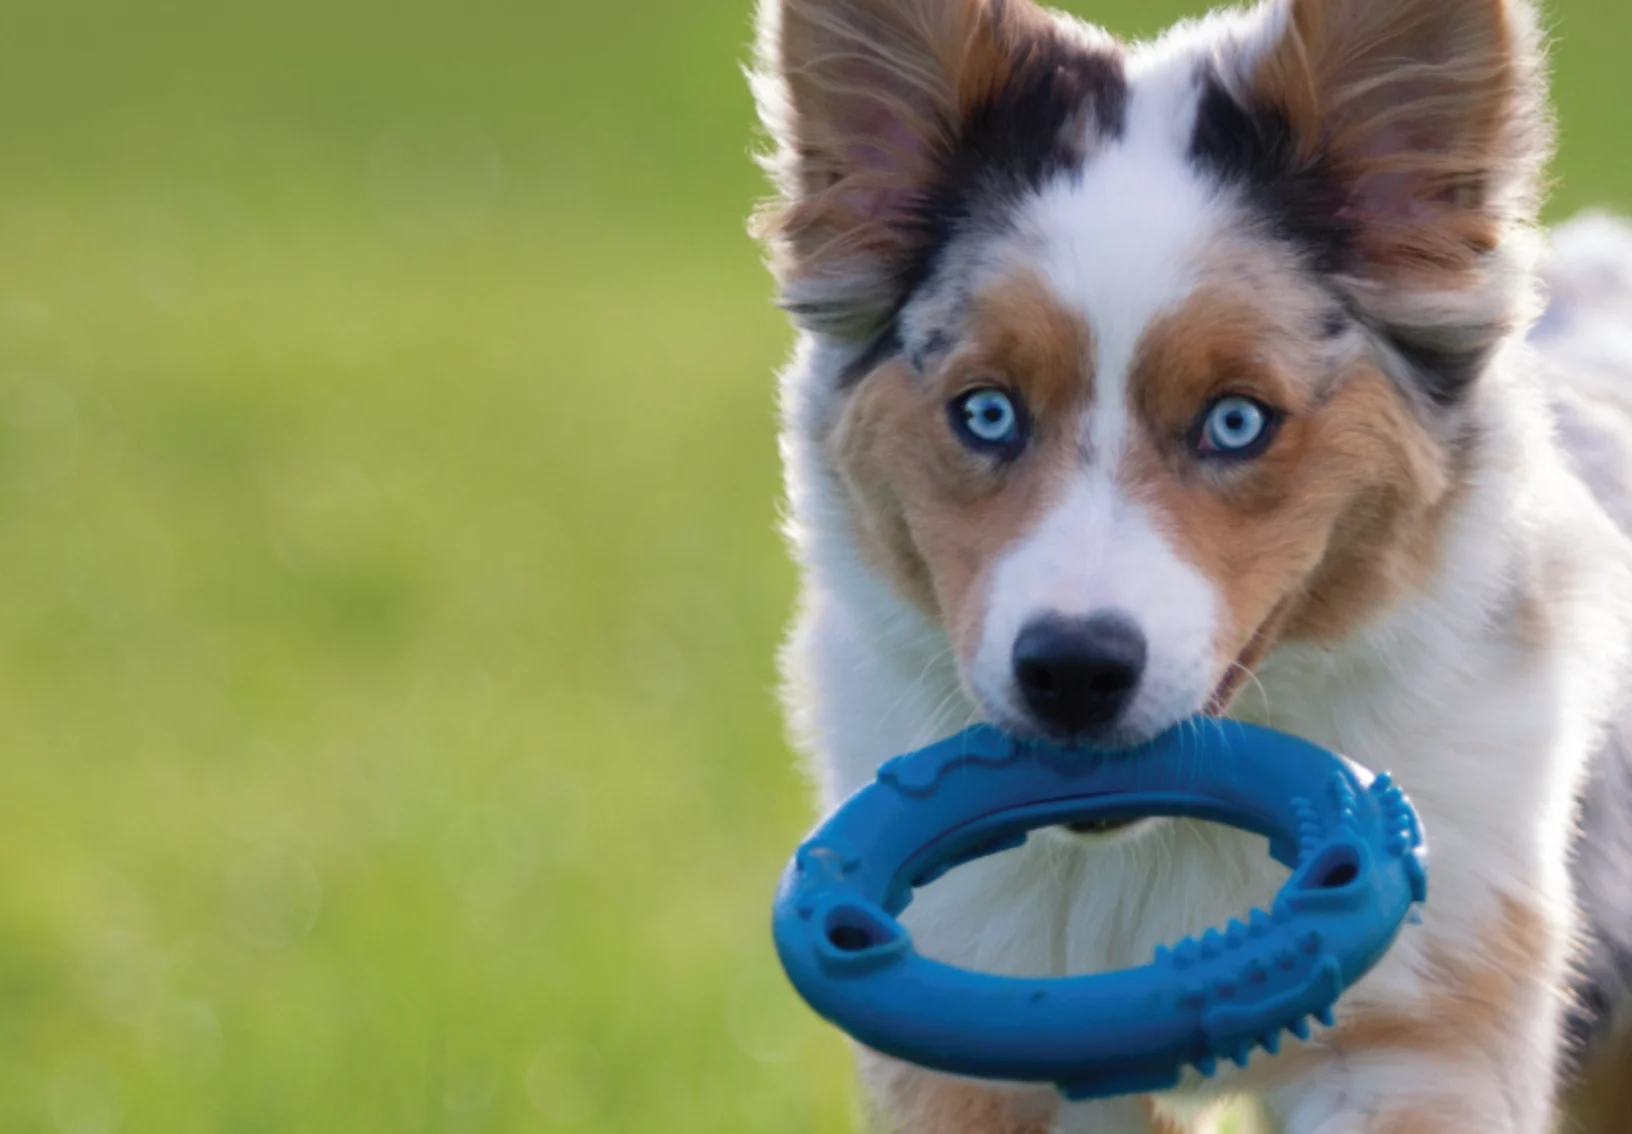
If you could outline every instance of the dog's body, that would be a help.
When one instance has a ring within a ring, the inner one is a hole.
[[[1104,744],[1134,743],[1198,711],[1226,712],[1300,734],[1398,776],[1424,815],[1434,854],[1432,905],[1315,1041],[1159,1099],[1062,1106],[1050,1092],[943,1080],[864,1054],[864,1073],[884,1123],[908,1134],[1130,1133],[1205,1128],[1206,1109],[1229,1092],[1256,1093],[1288,1134],[1542,1134],[1581,1067],[1632,1067],[1622,1016],[1632,964],[1632,542],[1632,236],[1609,220],[1577,221],[1545,253],[1528,228],[1548,140],[1529,8],[1515,0],[1290,0],[1180,28],[1158,43],[1126,51],[1095,31],[1006,0],[765,0],[759,96],[780,148],[781,207],[770,219],[786,300],[805,332],[783,385],[791,537],[805,575],[803,614],[787,656],[790,708],[829,805],[869,781],[882,761],[978,720]],[[1121,969],[1267,899],[1285,877],[1256,838],[1202,823],[1158,820],[1111,832],[1051,832],[923,890],[905,917],[922,952],[983,970],[1031,974]],[[1592,1134],[1632,1132],[1612,1088],[1584,1087],[1575,1109]],[[1538,279],[1554,297],[1532,332]]]

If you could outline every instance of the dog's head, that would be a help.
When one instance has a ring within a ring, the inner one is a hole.
[[[1279,641],[1343,638],[1427,576],[1477,439],[1473,412],[1490,359],[1529,317],[1528,226],[1549,141],[1533,15],[1520,0],[1286,0],[1181,28],[1155,44],[1127,50],[1103,33],[1017,0],[764,0],[757,94],[778,149],[769,161],[782,195],[762,218],[789,311],[825,347],[814,439],[840,486],[854,536],[878,571],[947,630],[965,683],[992,718],[1013,728],[1105,744],[1134,743],[1201,709],[1222,710],[1259,656]]]

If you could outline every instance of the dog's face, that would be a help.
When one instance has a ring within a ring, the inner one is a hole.
[[[782,144],[783,207],[772,218],[788,305],[812,332],[855,347],[832,386],[821,442],[843,487],[854,533],[875,569],[946,628],[967,687],[993,719],[1018,730],[1110,745],[1135,743],[1200,710],[1223,711],[1257,659],[1280,640],[1344,637],[1428,573],[1468,445],[1463,409],[1487,358],[1523,315],[1510,230],[1526,216],[1544,146],[1527,12],[1501,0],[1291,0],[1128,54],[1101,34],[1002,0],[785,0],[766,9],[762,102]]]

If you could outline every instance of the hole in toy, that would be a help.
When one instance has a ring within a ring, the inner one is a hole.
[[[1331,890],[1340,889],[1350,885],[1359,878],[1361,871],[1361,861],[1358,849],[1350,844],[1339,844],[1328,849],[1308,872],[1305,886],[1309,889]]]
[[[1344,863],[1335,867],[1320,879],[1317,884],[1322,888],[1339,888],[1353,882],[1358,876],[1358,866],[1351,863]]]
[[[829,944],[838,951],[849,954],[864,953],[890,944],[896,936],[888,926],[878,921],[875,915],[865,910],[851,907],[840,907],[832,911],[827,918],[826,935]]]
[[[859,952],[864,951],[873,945],[872,935],[865,929],[855,925],[839,924],[829,929],[829,939],[836,949],[846,952]]]

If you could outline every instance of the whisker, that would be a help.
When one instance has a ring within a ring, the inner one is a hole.
[[[901,692],[881,716],[881,723],[889,721],[909,698],[918,693],[931,678],[935,676],[944,661],[954,654],[954,647],[948,646],[939,651],[926,662],[918,674]]]

